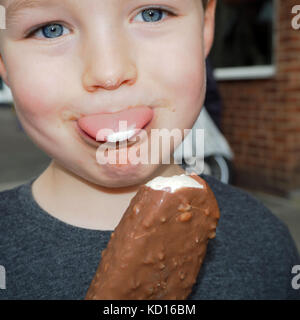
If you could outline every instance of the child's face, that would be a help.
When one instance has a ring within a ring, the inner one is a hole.
[[[201,0],[51,0],[23,1],[24,7],[14,5],[19,0],[5,0],[1,2],[7,9],[7,30],[0,31],[1,41],[0,50],[2,58],[0,65],[1,75],[12,91],[18,116],[25,130],[35,143],[60,165],[85,179],[100,185],[114,187],[136,184],[151,175],[158,166],[157,164],[123,165],[99,165],[96,160],[97,145],[92,145],[83,140],[76,128],[77,119],[84,116],[99,113],[112,113],[127,109],[132,106],[150,106],[154,115],[147,129],[176,128],[182,129],[191,128],[199,113],[203,102],[205,91],[205,68],[204,61],[211,45],[213,30],[213,17],[215,1],[211,1],[204,16]],[[48,24],[55,24],[55,28],[51,28]],[[33,7],[29,3],[39,4]],[[162,151],[169,153],[172,149]],[[163,7],[160,11],[156,6]]]

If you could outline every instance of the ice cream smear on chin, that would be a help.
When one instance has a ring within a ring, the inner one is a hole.
[[[161,190],[168,191],[172,193],[173,193],[179,189],[186,187],[203,189],[205,187],[204,186],[188,175],[183,174],[181,175],[177,175],[170,177],[163,177],[159,176],[153,179],[147,183],[145,185],[155,190]]]

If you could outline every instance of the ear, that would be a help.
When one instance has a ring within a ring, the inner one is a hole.
[[[217,0],[209,0],[206,6],[206,8],[204,12],[204,35],[203,33],[204,39],[204,43],[205,57],[207,57],[209,53],[212,46],[214,37],[215,21],[215,13]]]
[[[9,83],[7,74],[3,59],[0,53],[0,76],[7,86],[9,86]]]

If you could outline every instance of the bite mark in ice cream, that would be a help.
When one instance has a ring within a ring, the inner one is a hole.
[[[162,177],[160,176],[153,179],[145,185],[155,190],[168,190],[173,193],[174,192],[181,188],[186,187],[195,188],[199,188],[204,189],[203,185],[198,182],[194,179],[187,175],[181,174],[183,175],[178,175],[170,177]]]

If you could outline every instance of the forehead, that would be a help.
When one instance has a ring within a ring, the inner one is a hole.
[[[35,8],[40,7],[49,7],[53,6],[66,4],[70,5],[75,4],[74,2],[78,1],[78,5],[81,1],[88,2],[87,0],[0,0],[0,5],[4,5],[6,9],[6,14],[7,20],[13,19],[13,18],[18,16],[18,13],[25,9]],[[130,3],[138,3],[141,1],[137,0],[89,0],[90,4],[96,1],[100,6],[100,4],[104,5],[106,3],[115,4],[117,9],[121,4]],[[199,6],[203,0],[167,0],[168,3],[172,4],[183,5],[189,7],[193,4],[197,7],[202,7],[202,5]],[[150,4],[158,5],[160,4],[160,0],[152,0]]]
[[[3,4],[6,8],[8,11],[17,10],[21,8],[30,8],[40,6],[48,2],[49,4],[49,0],[48,1],[46,0],[0,0],[0,4]],[[51,3],[52,0],[50,0]]]
[[[8,9],[18,9],[21,7],[29,8],[39,6],[44,4],[42,3],[46,3],[53,2],[53,0],[0,0],[0,4],[5,6]],[[194,2],[194,1],[198,2],[202,2],[204,0],[182,0],[180,1],[189,2]],[[73,3],[71,2],[76,0],[67,0],[69,1],[64,0],[60,0],[60,2],[68,2]],[[118,0],[121,2],[130,2],[130,0]],[[97,1],[105,2],[105,0],[94,0]],[[178,0],[173,0],[175,2]],[[85,0],[80,0],[83,1],[87,1]],[[173,1],[171,0],[170,0],[171,3]],[[157,1],[152,1],[155,2]]]

